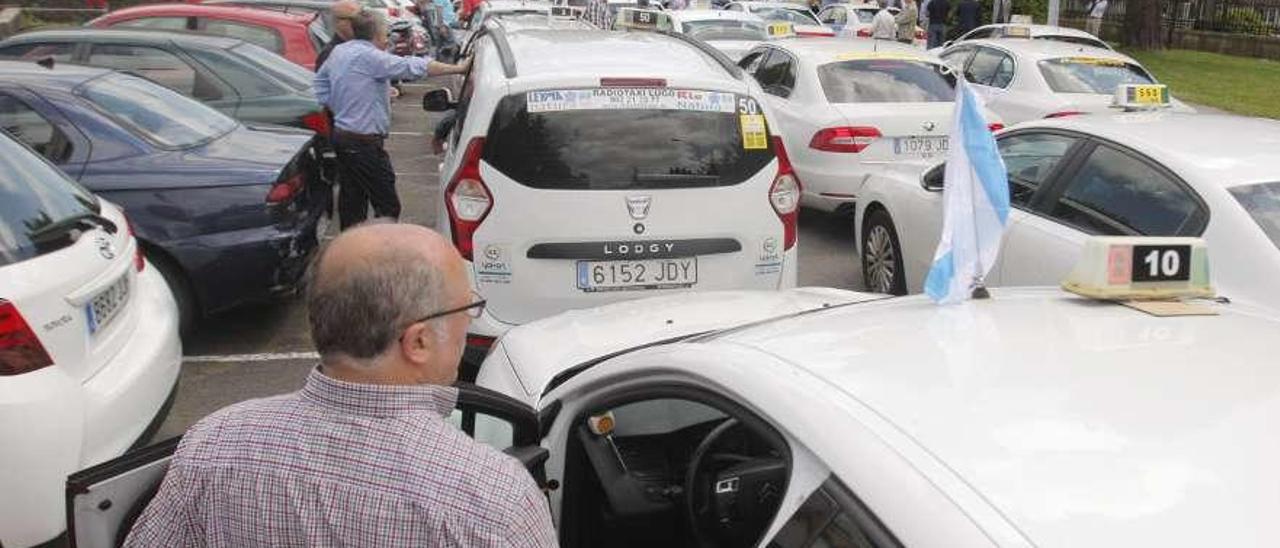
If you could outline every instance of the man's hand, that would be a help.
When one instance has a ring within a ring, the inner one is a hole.
[[[428,64],[428,75],[434,75],[465,74],[470,70],[472,59],[470,56],[456,64],[441,63],[433,60]]]

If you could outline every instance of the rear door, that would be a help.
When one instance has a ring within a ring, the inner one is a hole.
[[[73,178],[79,178],[89,157],[90,144],[83,134],[69,122],[63,114],[45,99],[24,88],[0,84],[0,127],[39,153]]]
[[[782,279],[783,222],[770,203],[770,190],[779,168],[760,104],[741,93],[659,87],[647,88],[609,87],[603,88],[540,90],[509,95],[500,101],[480,150],[479,175],[493,203],[474,232],[475,276],[478,291],[488,299],[490,313],[507,323],[522,323],[566,310],[673,291],[732,289],[776,289]],[[451,183],[445,197],[452,213],[459,194]]]
[[[120,457],[76,473],[67,478],[66,491],[68,540],[73,548],[115,548],[122,544],[132,526],[158,491],[170,461],[180,442],[180,437],[127,453]],[[466,383],[458,383],[458,402],[451,420],[469,435],[481,442],[507,453],[523,463],[540,486],[546,484],[544,464],[550,453],[539,445],[541,435],[537,415],[531,407],[502,394]]]

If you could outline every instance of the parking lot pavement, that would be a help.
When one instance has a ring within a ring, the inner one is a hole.
[[[178,435],[197,420],[222,407],[239,401],[297,390],[315,362],[302,299],[295,298],[246,307],[207,319],[185,344],[185,359],[174,407],[154,439],[158,440]],[[393,125],[388,147],[397,175],[397,187],[403,203],[403,221],[435,226],[439,157],[430,152],[430,137],[437,115],[427,115],[420,108],[422,94],[434,84],[413,84],[404,86],[405,95],[393,103]],[[803,210],[800,223],[799,284],[857,289],[861,286],[850,219]]]

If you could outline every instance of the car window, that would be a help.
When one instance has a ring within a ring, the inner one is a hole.
[[[187,52],[233,88],[243,100],[284,95],[291,92],[293,86],[287,86],[276,79],[268,72],[250,62],[247,57],[232,55],[226,52],[191,48]],[[269,55],[275,55],[264,51]]]
[[[265,26],[201,17],[198,21],[198,28],[205,33],[236,38],[257,45],[273,52],[279,53],[283,51],[282,41],[278,33],[273,29]]]
[[[818,23],[812,14],[800,8],[793,9],[789,8],[763,7],[753,8],[750,12],[768,21],[789,22],[799,25],[814,25]]]
[[[875,16],[878,12],[878,10],[870,9],[854,9],[856,10],[851,10],[855,18],[861,23],[869,24],[873,22]]]
[[[901,545],[896,539],[857,497],[836,479],[832,478],[811,494],[768,544],[769,548],[896,548]]]
[[[881,103],[950,102],[954,100],[955,78],[944,65],[920,61],[886,59],[835,62],[821,65],[816,73],[829,103]]]
[[[1051,211],[1051,216],[1092,234],[1111,235],[1184,236],[1200,234],[1205,217],[1197,200],[1182,186],[1148,164],[1131,155],[1107,146],[1098,146],[1092,151],[1084,164],[1066,185],[1064,191]]]
[[[966,69],[965,76],[971,82],[998,88],[1004,88],[1011,82],[1014,70],[1013,59],[1008,55],[991,48],[980,47]]]
[[[795,84],[795,69],[792,57],[778,50],[772,50],[768,56],[755,71],[755,77],[765,92],[782,97],[789,96]]]
[[[61,130],[24,102],[8,94],[0,92],[0,127],[54,163],[63,163],[71,157],[73,145],[68,138]]]
[[[1039,62],[1040,70],[1050,88],[1055,92],[1068,93],[1113,94],[1118,86],[1125,84],[1154,84],[1154,80],[1142,67],[1119,60],[1083,57],[1073,57],[1046,60]]]
[[[970,46],[959,47],[953,48],[939,55],[947,65],[958,72],[964,71],[967,62],[974,52],[974,48]]]
[[[58,63],[70,62],[75,48],[75,44],[69,43],[26,43],[0,48],[0,58],[30,60],[39,60],[47,58],[51,58]]]
[[[758,22],[748,21],[741,21],[725,19],[717,20],[693,21],[683,23],[684,33],[689,36],[703,41],[726,40],[749,41],[765,41],[768,37],[764,25]]]
[[[264,70],[281,82],[296,90],[311,90],[314,80],[314,72],[303,67],[265,49],[250,43],[244,43],[233,47],[229,50],[248,63]]]
[[[509,95],[499,102],[487,134],[483,159],[506,176],[527,186],[540,189],[615,190],[719,187],[742,183],[762,170],[775,158],[763,117],[755,114],[756,128],[746,128],[746,116],[739,116],[738,104],[750,103],[759,112],[755,101],[732,93],[663,89],[664,96],[651,95],[652,89],[605,88],[580,90],[545,90]],[[612,97],[623,97],[641,106],[629,108],[610,103]]]
[[[819,14],[819,21],[825,24],[845,24],[847,15],[845,9],[840,7],[834,7],[826,9]]]
[[[90,65],[115,69],[132,73],[157,83],[184,95],[192,96],[202,100],[215,100],[223,98],[221,92],[204,80],[192,66],[172,53],[158,48],[142,46],[111,44],[95,44],[92,49],[88,61]]]
[[[146,17],[121,21],[111,26],[119,27],[177,31],[188,30],[188,17]]]
[[[744,11],[744,8],[739,4],[731,4],[725,9],[732,11]]]
[[[1245,185],[1232,187],[1228,189],[1230,193],[1240,204],[1258,225],[1263,232],[1279,250],[1280,248],[1280,182]]]
[[[754,51],[745,56],[739,61],[738,65],[748,73],[754,75],[760,63],[768,52],[766,49],[761,51]]]
[[[984,39],[989,38],[994,35],[996,28],[979,28],[965,35],[960,39],[965,41],[970,40]]]
[[[1019,133],[998,139],[998,147],[1008,173],[1011,203],[1018,206],[1028,206],[1033,195],[1047,179],[1076,141],[1076,138],[1058,134],[1044,133]]]
[[[103,112],[140,135],[162,147],[187,148],[215,139],[237,127],[237,122],[203,104],[177,94],[170,90],[142,79],[120,74],[108,74],[88,82],[78,92]]]
[[[64,247],[69,241],[57,241],[42,237],[41,229],[74,216],[98,212],[97,200],[87,191],[45,160],[0,131],[0,265],[14,264]]]

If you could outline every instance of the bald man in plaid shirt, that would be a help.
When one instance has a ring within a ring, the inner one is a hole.
[[[126,547],[188,547],[551,547],[557,543],[545,496],[519,461],[474,441],[445,421],[456,402],[455,380],[469,320],[485,306],[471,294],[461,258],[450,243],[429,229],[413,225],[384,224],[358,227],[339,236],[317,257],[308,286],[307,303],[313,339],[321,358],[300,392],[233,405],[202,420],[183,437],[160,489],[126,540]]]

